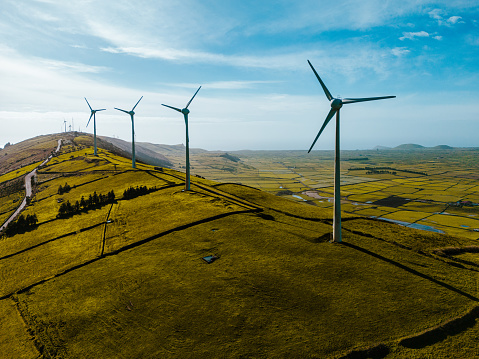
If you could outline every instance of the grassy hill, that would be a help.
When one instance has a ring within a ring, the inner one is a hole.
[[[392,149],[397,150],[413,150],[424,149],[425,147],[421,145],[417,144],[403,144],[398,146],[397,146]]]
[[[0,353],[7,358],[185,358],[207,357],[238,358],[332,358],[478,357],[478,281],[479,259],[475,240],[425,232],[364,218],[345,215],[343,219],[343,244],[330,244],[332,211],[298,203],[242,185],[215,182],[196,177],[192,178],[192,191],[184,192],[184,173],[139,163],[136,170],[131,169],[131,160],[101,148],[98,157],[93,156],[90,136],[72,136],[58,155],[38,171],[34,197],[24,213],[38,216],[38,226],[33,230],[0,239],[0,318]],[[61,203],[73,203],[94,194],[104,195],[114,190],[116,202],[96,206],[65,218],[56,217]],[[149,193],[129,199],[123,197],[124,190],[139,186],[150,189]],[[21,196],[21,189],[11,188],[8,197],[0,197],[0,207],[13,200],[11,196]],[[56,147],[52,136],[37,144],[49,152]],[[218,259],[209,265],[201,258],[215,254]],[[20,149],[14,158],[27,158]],[[59,195],[59,186],[70,190]]]

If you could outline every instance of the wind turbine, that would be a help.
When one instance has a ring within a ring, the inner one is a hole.
[[[135,151],[135,146],[134,121],[134,114],[135,114],[134,110],[143,97],[144,96],[142,96],[135,105],[130,112],[122,109],[116,108],[114,108],[118,110],[128,114],[131,116],[132,128],[132,168],[136,168]]]
[[[326,96],[330,102],[331,108],[321,128],[308,151],[309,154],[324,129],[336,113],[336,125],[335,148],[334,180],[334,203],[333,226],[333,242],[341,242],[341,212],[340,181],[340,110],[344,103],[345,104],[393,98],[397,96],[370,97],[368,98],[334,98],[329,91],[309,60],[307,61],[321,85],[321,86]]]
[[[85,96],[85,99],[91,111],[91,115],[86,126],[87,128],[92,116],[94,119],[94,156],[97,156],[97,150],[96,131],[96,112],[102,111],[107,109],[103,109],[93,110]],[[73,117],[72,120],[73,122]]]
[[[188,106],[189,106],[196,95],[201,88],[201,85],[187,104],[185,108],[181,109],[167,105],[163,104],[162,105],[182,113],[184,116],[185,123],[186,129],[186,172],[185,191],[189,191],[190,189],[190,172],[189,151],[189,145],[188,124],[188,114],[191,112],[188,110]]]
[[[67,132],[66,130],[66,126],[67,120],[66,122],[65,117],[64,119],[65,133]]]

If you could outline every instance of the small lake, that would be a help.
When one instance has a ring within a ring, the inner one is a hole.
[[[380,217],[379,217],[374,216],[370,218],[374,218],[394,223],[411,228],[439,233],[440,233],[444,234],[445,232],[441,230],[435,228],[431,226],[421,224],[413,223],[402,221],[391,219]]]
[[[292,197],[305,201],[307,201],[307,200],[298,195],[293,194]]]

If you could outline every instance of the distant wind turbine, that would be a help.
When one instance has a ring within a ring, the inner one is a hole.
[[[187,104],[185,108],[181,109],[167,105],[163,104],[162,105],[182,113],[184,116],[185,123],[186,129],[186,172],[185,191],[189,191],[190,189],[190,171],[189,150],[189,145],[188,124],[188,114],[191,112],[188,110],[188,106],[189,106],[196,95],[201,88],[201,85]]]
[[[335,148],[334,180],[334,203],[333,226],[333,242],[341,242],[341,212],[340,181],[340,108],[345,104],[393,98],[397,96],[369,97],[371,98],[334,98],[329,91],[309,60],[308,63],[313,71],[320,84],[326,96],[330,102],[331,108],[321,128],[308,151],[308,154],[310,152],[326,126],[336,113],[336,125]]]
[[[131,116],[132,128],[132,168],[136,168],[135,151],[135,142],[134,123],[134,114],[135,114],[134,110],[143,97],[144,96],[142,96],[135,105],[132,109],[131,111],[128,111],[114,107],[116,109],[123,112],[128,114]]]
[[[66,126],[67,120],[66,122],[65,117],[64,119],[65,133],[67,132],[66,130]]]
[[[86,127],[88,127],[88,125],[92,117],[94,118],[94,156],[97,156],[97,148],[96,129],[96,112],[102,111],[107,109],[103,109],[93,110],[85,96],[85,99],[91,111],[91,114],[87,124]],[[72,120],[73,122],[73,117]]]

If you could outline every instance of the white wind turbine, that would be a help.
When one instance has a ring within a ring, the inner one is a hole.
[[[181,109],[167,105],[163,104],[162,105],[182,113],[184,116],[185,123],[186,129],[186,173],[185,190],[188,191],[190,190],[190,172],[189,151],[189,145],[188,124],[188,114],[191,112],[188,110],[188,106],[189,106],[196,95],[201,88],[201,85],[190,100],[185,107],[186,108]]]
[[[326,96],[330,102],[331,108],[321,128],[308,151],[308,154],[310,152],[326,126],[336,113],[336,125],[335,148],[334,180],[334,203],[333,226],[333,242],[341,242],[341,208],[340,185],[340,110],[343,105],[352,103],[378,100],[391,98],[395,98],[397,96],[370,97],[368,98],[334,98],[329,91],[309,60],[308,62],[319,82]]]
[[[93,126],[94,124],[94,156],[97,156],[97,149],[96,130],[96,112],[102,111],[107,109],[103,109],[93,110],[85,96],[85,99],[91,111],[91,115],[86,126],[87,128],[92,116],[94,120]],[[72,120],[73,122],[73,119]]]
[[[144,96],[142,96],[135,105],[132,109],[131,111],[128,111],[117,108],[114,109],[116,109],[123,112],[128,114],[131,116],[132,128],[132,168],[136,168],[135,151],[135,142],[134,123],[134,114],[135,114],[134,110],[143,97]]]

